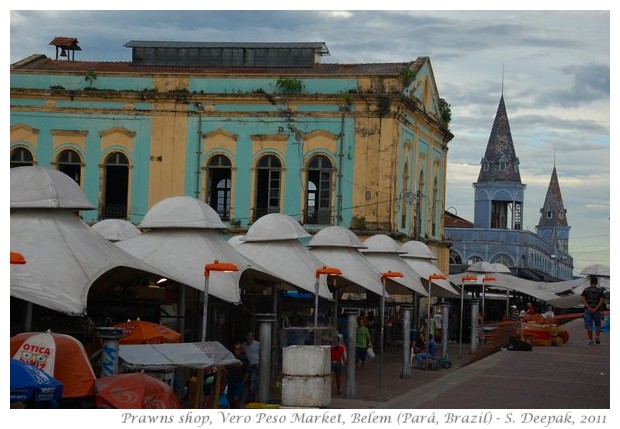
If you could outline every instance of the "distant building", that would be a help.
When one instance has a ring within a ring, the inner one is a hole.
[[[450,273],[464,272],[470,264],[479,261],[501,263],[509,267],[514,275],[531,280],[565,280],[573,278],[573,260],[568,251],[570,225],[568,224],[555,166],[553,170],[536,233],[523,230],[523,204],[526,185],[521,182],[519,170],[519,160],[515,152],[503,95],[502,94],[477,180],[474,185],[474,224],[446,211],[445,231],[446,239],[453,243],[450,258]]]
[[[129,41],[125,46],[131,49],[131,62],[75,61],[75,51],[84,52],[75,38],[57,37],[50,44],[56,47],[56,59],[36,54],[10,65],[11,167],[35,164],[62,170],[76,180],[97,210],[80,213],[88,223],[115,217],[138,224],[149,208],[166,197],[188,195],[206,202],[239,233],[266,213],[281,212],[295,217],[311,232],[331,224],[352,227],[360,236],[385,233],[402,240],[415,238],[426,242],[439,259],[439,267],[447,271],[449,248],[443,236],[443,222],[448,144],[453,137],[449,130],[449,106],[439,95],[429,57],[421,57],[409,62],[383,63],[321,64],[320,59],[330,53],[325,43],[227,43]]]

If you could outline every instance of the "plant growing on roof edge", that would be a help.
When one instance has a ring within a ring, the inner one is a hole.
[[[300,80],[293,78],[279,78],[276,83],[276,87],[283,93],[299,93],[303,90],[304,86]]]
[[[366,228],[366,221],[365,217],[361,216],[352,216],[350,225],[351,229],[360,230],[365,230]]]
[[[441,118],[443,122],[447,127],[451,121],[451,106],[445,99],[441,98],[439,100],[440,104],[440,108]]]
[[[97,78],[97,76],[95,72],[93,71],[88,71],[85,76],[84,79],[87,83],[88,81],[88,87],[84,88],[87,89],[94,89],[93,84],[93,83]]]
[[[405,87],[406,87],[415,79],[416,73],[411,69],[407,67],[405,67],[401,69],[399,74],[402,80],[404,88]]]

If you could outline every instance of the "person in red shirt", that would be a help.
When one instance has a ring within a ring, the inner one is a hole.
[[[340,394],[342,393],[341,383],[342,373],[342,369],[346,362],[346,350],[344,345],[340,344],[339,338],[335,337],[332,342],[332,346],[330,347],[331,357],[331,367],[334,374],[334,378],[336,382],[337,393]]]

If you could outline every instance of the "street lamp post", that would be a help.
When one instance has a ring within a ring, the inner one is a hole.
[[[314,344],[318,346],[318,338],[317,334],[318,324],[318,315],[319,293],[319,281],[321,275],[341,275],[342,273],[340,269],[332,267],[324,266],[316,270],[315,293],[314,318]]]
[[[486,289],[485,287],[485,283],[489,281],[495,281],[496,279],[495,277],[489,276],[485,276],[482,280],[482,307],[481,314],[482,312],[481,325],[480,331],[482,334],[482,339],[484,342],[484,328],[486,315],[485,308],[485,293]]]
[[[466,275],[461,278],[461,298],[460,307],[459,340],[459,357],[463,356],[462,355],[462,342],[463,320],[464,292],[464,281],[476,281],[478,277],[474,276]]]
[[[428,280],[429,286],[428,293],[427,316],[427,331],[426,354],[426,360],[425,365],[428,366],[429,350],[429,344],[430,338],[429,331],[430,333],[431,315],[431,302],[432,280],[445,280],[446,276],[442,274],[435,274],[437,273],[429,275]]]
[[[234,272],[238,271],[238,267],[232,263],[219,262],[217,259],[211,264],[206,264],[204,268],[204,278],[205,276],[204,287],[203,312],[202,319],[201,342],[206,342],[207,318],[210,274],[212,271],[221,272]],[[204,397],[203,387],[204,377],[204,370],[199,370],[199,381],[198,385],[200,402],[199,407],[203,407]]]
[[[383,273],[381,277],[382,283],[381,310],[380,338],[380,363],[379,386],[380,388],[383,387],[382,373],[383,371],[383,350],[384,336],[385,314],[385,298],[386,280],[389,278],[401,278],[405,276],[400,272],[387,271]]]

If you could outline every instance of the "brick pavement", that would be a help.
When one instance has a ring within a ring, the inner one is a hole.
[[[530,352],[522,352],[502,350],[471,364],[462,366],[470,350],[463,344],[463,355],[459,360],[457,344],[450,344],[448,357],[453,363],[452,368],[429,371],[413,369],[411,378],[401,378],[402,356],[400,350],[388,350],[384,352],[382,376],[383,387],[379,387],[379,357],[367,362],[365,368],[356,371],[356,396],[351,398],[334,395],[328,408],[341,409],[367,409],[371,408],[400,409],[610,409],[610,334],[601,334],[601,345],[588,346],[582,318],[564,324],[570,336],[568,343],[558,346],[537,346]]]

